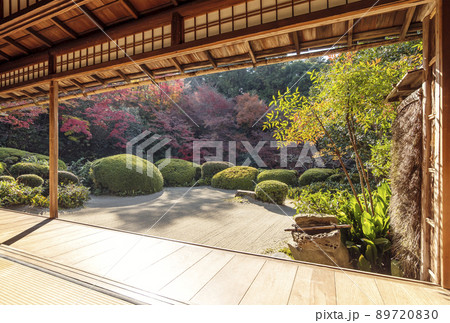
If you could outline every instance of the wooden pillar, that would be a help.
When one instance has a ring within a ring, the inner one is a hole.
[[[49,194],[50,214],[50,218],[58,218],[58,156],[59,140],[58,136],[59,132],[58,121],[58,82],[52,80],[50,83],[49,106],[49,165],[50,169],[49,174]]]
[[[174,12],[172,16],[171,29],[171,46],[175,45],[180,44],[183,42],[184,24],[184,20],[182,16],[177,12]]]
[[[439,105],[440,121],[440,135],[441,139],[439,144],[440,158],[439,156],[440,170],[440,183],[439,188],[441,191],[440,204],[441,216],[440,231],[441,229],[440,239],[441,273],[440,277],[441,285],[445,288],[450,289],[450,40],[447,34],[450,29],[450,1],[446,0],[438,0],[437,15],[437,26],[436,30],[437,42],[437,81],[439,93],[439,101],[437,101]]]

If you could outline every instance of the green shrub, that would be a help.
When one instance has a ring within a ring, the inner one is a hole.
[[[60,186],[58,190],[58,204],[60,208],[71,208],[82,207],[86,201],[88,201],[90,192],[88,188],[72,184],[69,184],[65,186]]]
[[[259,183],[268,180],[274,180],[282,182],[288,185],[289,186],[297,186],[298,181],[297,176],[297,172],[294,170],[278,169],[274,169],[272,170],[265,170],[259,173],[257,177],[257,182]]]
[[[58,171],[58,183],[63,185],[74,184],[76,185],[79,184],[79,180],[77,176],[74,174],[70,172],[66,171]]]
[[[208,161],[210,162],[205,162],[201,167],[201,178],[205,180],[206,182],[210,182],[214,175],[226,169],[234,166],[232,163],[219,161]]]
[[[311,184],[311,183],[324,181],[329,177],[334,174],[335,174],[335,170],[331,169],[321,168],[314,168],[306,170],[300,177],[299,180],[299,185],[302,186]]]
[[[17,177],[17,183],[22,184],[25,186],[32,187],[39,187],[43,185],[44,184],[44,180],[39,176],[34,174],[25,174]]]
[[[195,181],[197,181],[201,179],[201,166],[199,164],[193,163],[193,165],[195,168]]]
[[[334,174],[328,177],[327,180],[327,181],[337,183],[343,183],[347,181],[345,174],[337,173],[339,174]]]
[[[163,177],[164,181],[164,186],[170,187],[185,186],[190,186],[194,184],[195,180],[196,172],[196,168],[194,163],[185,160],[172,158],[170,159],[161,159],[154,164],[159,167],[162,163],[169,162],[160,171]]]
[[[34,188],[30,187],[24,186],[15,182],[0,181],[0,206],[30,205],[33,206],[48,207],[48,199],[41,194],[41,188],[39,187]]]
[[[93,163],[83,157],[75,161],[74,161],[70,164],[69,169],[71,172],[75,174],[78,178],[80,183],[84,186],[89,187],[93,187],[93,183],[92,179],[90,175],[90,171],[92,164]]]
[[[97,160],[92,163],[91,171],[91,175],[96,189],[102,192],[107,192],[120,195],[128,195],[149,194],[161,191],[163,187],[163,176],[156,166],[144,159],[131,155],[122,154],[108,157]],[[131,162],[130,168],[127,168],[127,155]],[[142,173],[138,172],[136,166],[141,166]],[[147,173],[148,168],[152,171],[150,177]]]
[[[48,178],[49,174],[49,167],[45,165],[34,163],[24,162],[20,162],[10,167],[10,170],[11,174],[16,177],[21,175],[28,174],[33,174],[39,176],[43,178]]]
[[[259,200],[270,203],[283,204],[285,200],[288,193],[288,185],[280,181],[274,180],[267,180],[261,182],[257,184],[255,189],[256,197]]]
[[[0,176],[0,181],[12,182],[16,182],[15,181],[14,177],[10,176],[2,175],[4,176]]]
[[[0,162],[0,175],[2,175],[4,173],[5,169],[5,165],[4,164]]]
[[[256,179],[258,172],[256,168],[244,166],[234,166],[221,171],[212,177],[211,184],[213,187],[233,190],[237,189],[246,190],[253,190]]]
[[[1,147],[0,150],[0,162],[6,163],[8,167],[20,161],[25,160],[32,156],[35,156],[35,158],[42,161],[43,160],[48,161],[50,157],[40,154],[38,154],[17,149]],[[60,170],[67,170],[67,165],[63,161],[59,160],[58,162],[58,166]]]

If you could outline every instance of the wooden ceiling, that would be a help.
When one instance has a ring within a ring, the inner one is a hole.
[[[49,80],[58,80],[61,100],[121,88],[242,68],[247,68],[359,49],[421,38],[422,20],[430,9],[431,0],[214,0],[0,0],[0,12],[3,16],[0,22],[0,111],[46,104],[48,100]]]

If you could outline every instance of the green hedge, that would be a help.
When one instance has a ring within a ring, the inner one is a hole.
[[[17,149],[1,147],[0,150],[0,162],[3,162],[10,166],[19,162],[24,158],[29,158],[27,157],[35,156],[37,160],[48,161],[50,157],[40,154],[38,154]],[[59,170],[67,170],[67,166],[62,160],[58,160]]]
[[[93,162],[91,168],[91,175],[96,189],[102,192],[107,192],[119,195],[128,195],[149,194],[161,191],[163,187],[163,177],[161,173],[155,165],[142,158],[131,155],[131,161],[131,169],[127,168],[127,156],[130,156],[125,154],[120,154],[100,159]],[[136,166],[142,164],[142,174],[137,171]],[[147,176],[147,170],[150,166],[152,170],[152,176]]]
[[[274,180],[282,182],[288,185],[289,186],[297,186],[298,182],[297,173],[295,170],[277,169],[274,169],[272,170],[265,170],[260,173],[257,178],[258,183],[269,180]]]
[[[285,200],[288,193],[288,189],[289,189],[288,185],[280,181],[274,180],[267,180],[261,182],[257,184],[255,188],[256,198],[261,201],[270,203],[283,204]]]
[[[65,209],[81,207],[83,206],[85,202],[89,200],[89,196],[90,192],[88,188],[82,186],[71,184],[69,184],[58,188],[58,206]]]
[[[336,171],[332,169],[322,168],[313,168],[307,170],[300,176],[299,181],[299,185],[302,186],[308,185],[312,183],[325,181],[327,178],[336,173]]]
[[[63,185],[74,184],[76,185],[79,184],[79,178],[74,174],[70,172],[66,171],[58,171],[58,183]]]
[[[48,178],[49,174],[49,166],[44,165],[35,163],[24,162],[20,162],[10,167],[10,170],[11,174],[16,177],[21,175],[28,174],[33,174],[39,176],[43,178]]]
[[[194,184],[196,175],[197,173],[196,166],[200,166],[193,163],[185,160],[179,159],[169,158],[171,159],[161,159],[154,164],[159,168],[162,163],[169,162],[160,171],[164,179],[164,186],[170,187],[185,186],[190,186]]]
[[[339,173],[338,174],[334,174],[328,177],[327,180],[328,181],[338,183],[343,183],[347,180],[345,174]]]
[[[41,187],[33,188],[24,186],[15,182],[0,181],[0,206],[28,205],[43,207],[48,207],[48,199],[41,194]]]
[[[4,164],[0,162],[0,175],[1,175],[5,172],[5,168],[6,168]]]
[[[34,174],[25,174],[17,177],[17,183],[22,184],[26,186],[34,188],[35,187],[39,187],[43,185],[44,184],[44,180],[39,176]]]
[[[15,178],[11,176],[3,175],[4,176],[0,176],[0,181],[11,182],[15,182]]]
[[[213,176],[211,183],[213,187],[233,190],[237,189],[246,190],[253,190],[254,186],[254,182],[258,174],[258,170],[256,168],[244,166],[234,166],[221,171]]]
[[[205,162],[201,167],[201,178],[206,182],[210,182],[213,177],[218,173],[226,169],[234,166],[232,163],[220,161],[208,161],[210,162]]]

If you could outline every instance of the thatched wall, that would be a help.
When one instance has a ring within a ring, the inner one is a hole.
[[[394,257],[399,260],[405,277],[419,279],[420,263],[420,230],[421,208],[421,184],[422,178],[421,174],[422,152],[422,99],[421,90],[417,90],[402,102],[398,109],[398,115],[394,123],[393,129],[391,177],[392,196],[390,208],[391,220],[391,230],[393,238],[393,249]]]

